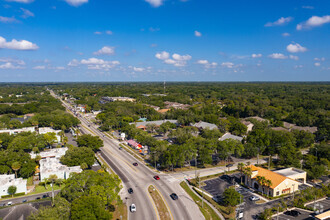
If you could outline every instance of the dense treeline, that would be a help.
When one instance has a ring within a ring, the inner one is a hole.
[[[187,123],[202,120],[212,123],[216,123],[219,117],[226,117],[231,116],[237,118],[243,118],[251,116],[259,116],[270,120],[271,124],[275,126],[281,126],[284,121],[294,123],[300,126],[316,126],[319,128],[317,134],[317,140],[321,141],[329,138],[330,126],[329,112],[330,98],[329,93],[330,87],[328,83],[168,83],[166,86],[166,96],[157,96],[153,95],[145,97],[141,94],[155,94],[164,92],[163,83],[130,83],[94,84],[71,84],[51,86],[61,94],[67,93],[78,99],[76,103],[86,104],[92,109],[96,110],[103,109],[107,109],[106,105],[102,105],[98,103],[99,99],[103,96],[127,96],[136,98],[138,103],[149,104],[164,107],[164,101],[173,101],[185,104],[189,104],[193,106],[187,111],[176,110],[164,116],[158,115],[153,112],[143,114],[140,112],[135,114],[141,116],[146,115],[151,120],[164,117],[167,118],[180,118]],[[130,109],[128,104],[126,109]],[[149,111],[145,106],[145,111]]]

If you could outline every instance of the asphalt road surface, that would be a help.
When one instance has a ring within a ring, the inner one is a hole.
[[[149,185],[154,185],[159,191],[163,197],[170,211],[171,217],[172,219],[179,220],[194,219],[199,220],[204,218],[198,207],[179,185],[180,181],[166,174],[160,174],[150,169],[142,163],[136,160],[134,157],[124,150],[120,150],[119,142],[106,136],[91,123],[80,115],[78,115],[78,119],[80,120],[82,129],[87,133],[99,136],[104,142],[104,147],[100,149],[101,151],[101,155],[118,176],[122,179],[126,193],[124,201],[129,206],[134,203],[136,206],[137,211],[133,213],[129,212],[128,219],[140,220],[151,219],[159,219],[159,217],[155,206],[147,190]],[[170,194],[174,192],[178,195],[179,199],[174,201],[170,198]],[[133,194],[128,194],[127,189],[133,188],[134,192]],[[68,104],[62,101],[63,105],[68,109],[72,108]],[[152,178],[156,175],[160,176],[160,180],[156,180]],[[134,161],[138,163],[138,166],[133,166]]]

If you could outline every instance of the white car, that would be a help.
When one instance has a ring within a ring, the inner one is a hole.
[[[8,206],[12,205],[12,202],[11,201],[7,203]]]
[[[260,198],[255,196],[251,196],[249,199],[252,201],[256,201],[260,200]]]
[[[136,208],[135,204],[132,204],[130,207],[130,211],[132,212],[136,212]]]

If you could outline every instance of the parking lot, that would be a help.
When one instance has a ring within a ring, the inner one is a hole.
[[[293,209],[299,212],[300,213],[302,213],[297,216],[292,216],[285,214],[284,213],[279,215],[280,216],[276,216],[271,219],[276,220],[310,220],[315,219],[311,216],[310,215],[312,212],[307,211],[299,209]]]
[[[319,212],[321,213],[325,211],[330,210],[330,199],[323,199],[325,200],[318,201],[314,203],[312,203],[306,206],[312,208],[313,208]]]
[[[202,187],[202,188],[210,194],[215,197],[220,196],[222,195],[225,189],[232,185],[233,184],[231,184],[224,180],[219,178],[215,178],[217,179],[213,179],[205,181],[206,186]]]

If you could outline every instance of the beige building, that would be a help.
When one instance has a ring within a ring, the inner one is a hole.
[[[273,197],[279,196],[284,194],[288,194],[298,190],[299,185],[303,183],[296,181],[301,179],[304,183],[306,179],[306,172],[303,180],[303,175],[304,171],[298,172],[293,169],[295,168],[290,168],[282,170],[276,172],[252,165],[249,166],[251,169],[252,173],[251,177],[245,176],[245,184],[250,187],[258,191]],[[271,184],[270,185],[258,183],[258,176],[263,177],[267,180],[270,180]],[[283,175],[287,174],[288,176]],[[290,177],[296,178],[294,179]]]

